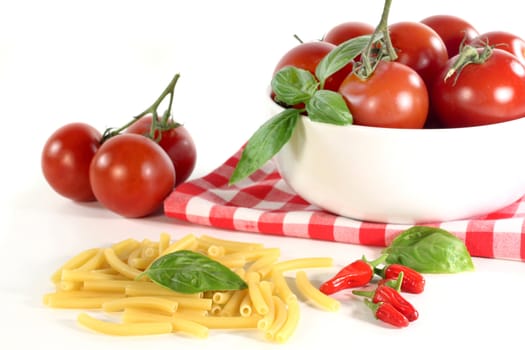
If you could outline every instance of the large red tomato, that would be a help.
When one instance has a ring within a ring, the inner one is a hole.
[[[159,137],[159,131],[155,132],[154,139],[160,138],[158,143],[170,158],[174,166],[176,174],[176,186],[185,181],[190,177],[195,167],[197,154],[194,142],[190,134],[184,126],[181,125],[161,132]],[[139,134],[149,136],[152,120],[152,115],[143,117],[131,125],[125,132]]]
[[[363,79],[354,74],[349,75],[342,83],[339,91],[344,98],[354,119],[354,123],[360,125],[394,128],[420,128],[424,126],[428,111],[428,95],[426,87],[420,76],[411,68],[398,62],[380,61],[372,75],[368,79]]]
[[[333,44],[323,41],[312,41],[299,44],[287,52],[278,62],[274,70],[274,75],[283,68],[288,66],[292,66],[306,70],[315,75],[316,68],[320,61],[331,51],[337,46]],[[326,80],[324,88],[333,91],[337,91],[341,83],[352,70],[352,65],[350,64],[331,76]]]
[[[420,21],[434,30],[441,38],[445,44],[447,49],[449,58],[450,58],[458,54],[462,42],[467,43],[479,35],[478,31],[467,21],[459,17],[448,15],[433,15]]]
[[[342,23],[334,27],[327,32],[323,39],[325,41],[333,44],[338,45],[346,41],[354,38],[359,36],[371,34],[374,32],[375,28],[371,25],[363,22],[352,21]]]
[[[431,85],[433,80],[440,72],[447,62],[448,58],[447,50],[443,41],[437,33],[429,27],[424,24],[417,22],[399,22],[390,25],[389,28],[391,40],[398,56],[397,61],[412,68],[421,76],[427,87]]]
[[[479,46],[487,45],[491,45],[497,48],[508,52],[516,56],[521,63],[525,64],[525,40],[515,34],[503,31],[492,31],[480,35],[472,40],[471,44]]]
[[[155,141],[143,136],[129,133],[115,136],[104,142],[92,160],[90,167],[90,180],[93,191],[98,201],[108,209],[125,217],[142,217],[151,214],[162,207],[163,201],[173,189],[175,182],[175,171],[171,160],[162,148]]]
[[[436,80],[431,90],[432,107],[434,113],[445,127],[451,128],[484,125],[507,121],[525,116],[525,67],[514,55],[499,49],[494,49],[490,57],[483,63],[478,64],[474,63],[468,64],[460,72],[444,79],[451,66],[455,61],[453,57],[444,69],[439,79]]]
[[[98,130],[88,124],[82,123],[72,123],[63,126],[54,132],[45,143],[41,157],[41,165],[44,176],[49,185],[59,194],[75,201],[83,202],[96,200],[90,185],[89,174],[90,162],[99,148],[102,136]]]

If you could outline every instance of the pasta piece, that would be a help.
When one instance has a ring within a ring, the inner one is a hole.
[[[178,250],[190,249],[195,246],[197,245],[197,241],[196,237],[192,234],[188,234],[179,240],[173,243],[165,249],[164,250],[160,252],[159,256],[162,256]]]
[[[270,326],[273,322],[275,315],[275,308],[274,304],[272,286],[269,281],[260,281],[260,289],[263,297],[265,301],[268,306],[268,313],[264,315],[258,323],[257,328],[261,330],[266,331]]]
[[[111,247],[114,252],[119,258],[119,259],[126,260],[130,253],[141,245],[140,242],[134,239],[130,238],[131,239],[126,239],[119,242],[111,246]]]
[[[76,270],[89,271],[95,270],[105,265],[105,258],[102,249],[98,249],[97,253],[88,260],[83,264],[77,268],[76,269]]]
[[[228,301],[232,296],[234,291],[217,291],[212,294],[212,298],[211,298],[214,303],[222,305],[226,304]]]
[[[168,316],[155,314],[131,308],[126,308],[123,313],[122,319],[124,323],[149,322],[170,322],[173,328],[173,332],[181,332],[200,338],[208,338],[209,330],[210,329],[196,322],[186,319],[174,316]]]
[[[340,302],[337,300],[323,293],[317,288],[313,286],[309,280],[305,271],[301,270],[296,272],[296,284],[297,288],[306,299],[314,304],[320,308],[329,311],[335,311],[339,310],[340,306]]]
[[[252,250],[259,248],[263,248],[263,244],[258,243],[244,242],[235,241],[216,238],[207,235],[203,235],[198,238],[200,244],[206,247],[212,245],[217,245],[222,246],[229,252],[235,251]]]
[[[171,333],[173,329],[172,322],[153,322],[133,323],[127,324],[110,322],[97,319],[85,313],[80,313],[77,318],[77,321],[84,326],[98,332],[111,335],[119,335],[124,336],[141,335],[162,334]]]
[[[175,301],[163,298],[157,297],[126,297],[124,298],[116,299],[109,301],[105,302],[102,306],[103,310],[109,312],[123,311],[125,308],[130,307],[150,309],[153,310],[170,315],[176,311],[178,307],[178,303]]]
[[[275,289],[275,293],[286,303],[290,303],[297,300],[297,296],[293,293],[285,279],[281,271],[273,269],[271,275],[271,280],[273,283]]]
[[[91,271],[85,271],[77,269],[75,270],[71,270],[64,269],[62,272],[62,278],[61,276],[62,281],[78,282],[82,282],[88,280],[112,280],[116,278],[113,274],[109,274],[99,273]]]
[[[120,298],[120,296],[111,296],[89,297],[64,297],[57,295],[49,294],[45,297],[44,301],[47,306],[55,308],[76,309],[101,309],[103,304],[109,301],[114,300]]]
[[[225,316],[234,316],[241,315],[240,311],[241,303],[243,299],[247,294],[248,293],[247,289],[243,290],[234,291],[231,296],[230,298],[223,307],[221,311],[220,315]]]
[[[275,335],[275,340],[280,343],[283,343],[287,341],[295,331],[297,327],[300,313],[299,304],[297,300],[287,304],[287,318],[282,327],[277,332]]]
[[[219,257],[223,257],[225,254],[225,249],[223,246],[215,245],[210,245],[206,251],[208,255],[209,256],[213,258]]]
[[[274,269],[282,272],[292,270],[308,268],[314,268],[329,267],[333,266],[333,259],[329,257],[313,257],[309,258],[301,258],[288,260],[279,262],[274,265]]]
[[[274,318],[272,323],[265,332],[265,338],[270,341],[275,339],[275,335],[282,327],[286,321],[288,312],[285,304],[282,299],[277,296],[273,295],[272,297],[274,306],[275,313]]]
[[[164,233],[164,232],[160,234],[158,247],[159,255],[163,252],[169,247],[171,241],[171,237],[168,233]]]
[[[247,272],[246,277],[246,282],[248,286],[248,293],[254,308],[259,315],[264,315],[268,313],[269,308],[265,301],[259,286],[260,277],[259,277],[258,273],[254,272]]]
[[[260,276],[261,280],[263,278],[269,273],[271,269],[273,264],[278,260],[279,256],[277,255],[271,254],[267,254],[269,255],[264,255],[259,258],[251,264],[247,271],[248,272],[257,272]]]
[[[125,291],[126,295],[131,296],[145,296],[149,295],[166,296],[176,297],[179,296],[185,298],[201,298],[204,293],[196,293],[190,294],[180,293],[167,288],[156,284],[152,282],[141,282],[137,281],[134,283],[130,283],[125,287]]]
[[[253,311],[253,305],[251,300],[250,295],[247,290],[242,300],[241,300],[239,312],[242,317],[248,317],[252,315]]]
[[[256,329],[258,321],[260,320],[261,316],[255,314],[247,317],[239,316],[201,316],[193,314],[177,313],[174,316],[189,320],[190,320],[202,325],[211,329]]]
[[[96,255],[100,248],[91,248],[93,249],[88,249],[76,255],[69,260],[65,263],[56,271],[52,274],[51,278],[52,282],[57,283],[61,280],[62,270],[66,269],[70,270],[75,269],[84,264],[95,255]]]
[[[117,271],[123,275],[133,280],[143,272],[130,266],[122,261],[117,255],[114,249],[110,248],[104,249],[104,254],[109,265]]]

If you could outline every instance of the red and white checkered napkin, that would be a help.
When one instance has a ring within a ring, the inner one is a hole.
[[[363,222],[332,214],[308,203],[299,196],[284,182],[272,161],[248,178],[230,186],[228,180],[241,154],[241,149],[221,166],[206,176],[179,185],[164,202],[165,215],[193,223],[231,230],[314,239],[375,246],[386,246],[403,230],[411,225],[386,224]],[[444,228],[463,240],[472,256],[525,261],[525,196],[521,199],[500,211],[472,219],[433,223],[428,225]]]

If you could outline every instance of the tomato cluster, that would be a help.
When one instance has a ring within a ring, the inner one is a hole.
[[[44,146],[41,157],[41,165],[44,176],[50,186],[60,195],[78,202],[98,201],[106,208],[125,217],[141,217],[149,215],[160,209],[163,201],[174,187],[188,179],[196,165],[196,147],[190,134],[184,126],[173,121],[168,110],[164,117],[159,117],[156,112],[156,108],[163,98],[159,98],[154,105],[120,129],[115,130],[109,129],[102,133],[87,123],[72,123],[62,126],[49,137]],[[174,80],[164,94],[173,94]]]
[[[385,29],[395,53],[389,56],[381,45],[376,43],[370,51],[364,52],[328,78],[321,88],[339,93],[344,99],[352,115],[354,124],[369,126],[397,128],[451,128],[484,125],[525,117],[525,41],[515,34],[499,31],[481,33],[471,24],[460,17],[449,15],[436,15],[417,21],[405,21],[389,24]],[[379,28],[363,22],[351,21],[334,26],[326,33],[322,40],[300,43],[284,54],[275,67],[274,76],[285,67],[291,66],[306,70],[315,75],[318,63],[340,44],[363,35],[376,35]],[[377,58],[371,73],[365,76],[360,73],[365,55],[372,59]]]

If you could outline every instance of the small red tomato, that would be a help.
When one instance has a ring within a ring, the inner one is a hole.
[[[176,186],[185,181],[189,178],[195,167],[197,154],[195,144],[190,134],[184,126],[181,125],[161,132],[160,136],[158,129],[155,133],[154,138],[159,139],[158,143],[170,158],[174,166],[176,174]],[[153,116],[149,115],[141,118],[130,126],[126,131],[128,133],[140,134],[145,136],[149,136]]]
[[[389,61],[380,61],[372,75],[367,79],[363,79],[354,74],[349,75],[342,83],[339,91],[344,98],[354,119],[354,124],[369,126],[395,128],[422,128],[426,121],[429,100],[427,90],[421,77],[411,68],[401,63]]]
[[[478,31],[467,21],[459,17],[448,15],[433,15],[420,21],[434,30],[441,38],[446,46],[449,58],[450,58],[458,54],[462,42],[467,43],[479,35]]]
[[[306,70],[315,75],[316,68],[320,61],[331,51],[336,47],[336,45],[323,41],[312,41],[299,44],[287,52],[278,62],[274,70],[274,75],[283,68],[288,66],[292,66]],[[324,88],[328,90],[337,91],[341,83],[352,70],[352,65],[349,64],[331,76],[326,80]]]
[[[44,176],[49,185],[58,193],[63,196],[72,200],[81,202],[94,201],[95,197],[90,186],[89,175],[89,169],[91,161],[98,149],[101,141],[101,133],[96,129],[88,124],[80,123],[71,123],[60,128],[53,133],[46,142],[43,149],[41,157],[41,165]]]
[[[371,25],[363,22],[352,21],[348,22],[342,23],[334,27],[327,32],[322,40],[333,44],[338,45],[346,41],[354,38],[359,36],[371,34],[374,32],[375,28]]]
[[[95,155],[90,166],[90,179],[93,192],[100,203],[108,209],[125,217],[141,217],[149,215],[161,208],[163,201],[173,189],[175,182],[175,172],[172,162],[164,150],[154,141],[146,137],[131,133],[114,136],[104,142]]]
[[[518,36],[514,34],[508,32],[500,31],[491,31],[483,34],[477,37],[472,40],[471,45],[477,45],[482,47],[484,45],[490,45],[494,47],[508,52],[516,56],[521,63],[525,64],[525,40]]]
[[[433,112],[439,119],[444,127],[452,128],[484,125],[507,121],[525,116],[525,66],[513,55],[508,52],[498,49],[493,49],[492,55],[483,63],[472,63],[467,65],[460,71],[446,79],[446,75],[458,56],[449,60],[449,64],[444,69],[440,77],[435,82],[430,93]],[[478,49],[480,53],[484,49]]]
[[[448,54],[445,44],[436,32],[424,24],[417,22],[398,22],[389,26],[391,40],[398,56],[396,61],[412,68],[420,75],[427,86],[430,86],[433,80],[441,71],[447,62],[448,58]]]

